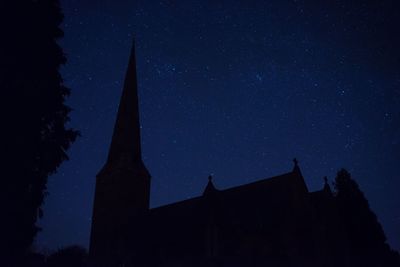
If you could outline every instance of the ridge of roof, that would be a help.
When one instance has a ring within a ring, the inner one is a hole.
[[[235,186],[221,190],[219,191],[222,192],[228,192],[246,188],[251,187],[258,185],[265,184],[272,184],[286,182],[286,181],[288,178],[292,178],[295,173],[293,172],[288,172],[279,175],[267,178],[266,178],[252,182],[236,186]]]
[[[240,185],[216,191],[220,194],[224,194],[226,192],[232,192],[250,188],[254,187],[258,185],[277,184],[284,183],[288,181],[286,180],[295,176],[295,172],[288,172],[283,174],[271,177]],[[205,198],[204,194],[199,196],[195,197],[163,205],[156,207],[150,209],[150,212],[154,212],[173,207],[184,205],[191,202],[198,201],[199,201]]]

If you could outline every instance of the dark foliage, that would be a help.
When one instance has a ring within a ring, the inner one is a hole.
[[[84,248],[77,246],[71,246],[59,250],[48,257],[46,263],[46,267],[82,267],[87,266],[87,261],[88,257],[87,252]]]
[[[359,187],[356,181],[352,179],[350,174],[346,169],[341,169],[337,174],[335,181],[336,199],[337,206],[342,219],[346,235],[348,239],[350,250],[350,260],[352,266],[400,266],[399,256],[397,252],[392,251],[386,241],[386,237],[382,228],[375,214],[370,208],[368,201]]]
[[[1,219],[0,257],[5,260],[17,259],[21,260],[28,251],[39,229],[36,224],[38,218],[42,216],[41,208],[46,194],[46,185],[48,176],[56,171],[59,166],[63,161],[68,159],[66,152],[77,136],[77,132],[66,127],[69,117],[70,108],[65,105],[65,100],[70,92],[63,84],[59,69],[66,61],[64,54],[56,40],[64,35],[59,26],[63,18],[58,1],[54,0],[25,0],[23,1],[2,1],[0,9],[2,36],[0,47],[0,86],[2,94],[3,120],[3,134],[2,158],[6,159],[0,186],[1,208],[4,215]]]

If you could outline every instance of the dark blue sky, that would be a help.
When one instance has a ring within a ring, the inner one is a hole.
[[[65,82],[73,91],[67,103],[73,108],[71,126],[81,131],[82,136],[69,151],[70,158],[50,180],[44,218],[41,222],[43,229],[36,242],[42,249],[53,249],[72,244],[88,245],[94,192],[95,176],[106,159],[133,35],[136,39],[136,47],[144,161],[152,175],[151,205],[156,206],[200,195],[207,182],[207,176],[212,173],[217,187],[226,188],[291,171],[293,157],[297,157],[310,191],[321,189],[325,174],[332,180],[340,167],[347,168],[360,185],[382,224],[392,246],[400,250],[400,76],[399,5],[392,1],[290,1],[206,1],[200,0],[170,1],[92,1],[66,0],[62,3],[65,18],[63,25],[65,36],[61,43],[69,61],[62,71]]]

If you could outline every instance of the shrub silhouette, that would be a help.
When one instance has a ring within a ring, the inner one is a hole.
[[[59,250],[48,257],[46,263],[46,267],[83,267],[87,266],[87,253],[85,249],[81,247],[77,246],[70,246]]]

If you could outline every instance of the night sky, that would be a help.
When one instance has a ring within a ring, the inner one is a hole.
[[[70,158],[49,181],[44,218],[40,223],[43,229],[37,240],[38,248],[50,250],[73,244],[88,246],[96,175],[106,160],[133,37],[135,37],[142,132],[143,158],[152,176],[151,206],[157,206],[201,195],[209,174],[213,174],[215,186],[222,189],[281,174],[293,170],[292,158],[297,157],[310,192],[322,188],[325,174],[332,181],[339,168],[346,167],[360,185],[383,226],[391,245],[400,250],[400,26],[398,1],[272,1],[239,0],[221,1],[210,0],[166,1],[99,1],[64,0],[62,4],[65,19],[62,26],[66,35],[60,42],[69,61],[62,70],[65,84],[72,89],[68,103],[73,109],[70,126],[80,130],[82,135],[69,152]]]

